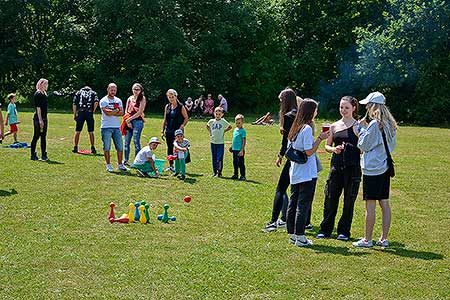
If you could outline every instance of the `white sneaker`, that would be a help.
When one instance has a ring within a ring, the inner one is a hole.
[[[127,169],[123,164],[118,164],[118,170],[123,171],[129,171],[128,167]]]
[[[302,235],[298,236],[296,241],[295,244],[296,246],[300,247],[311,246],[313,245],[311,240],[306,239],[306,237],[305,235]]]
[[[291,244],[295,244],[297,240],[297,236],[294,234],[289,234],[289,243]]]
[[[106,170],[109,172],[113,172],[113,168],[111,164],[107,164],[106,166]]]
[[[362,238],[356,242],[354,242],[352,243],[353,247],[364,248],[371,248],[373,247],[373,243],[372,240],[369,241],[364,238]]]
[[[278,221],[277,219],[276,225],[278,229],[286,228],[286,222],[282,221],[280,218]]]
[[[376,241],[376,245],[381,247],[383,249],[389,248],[389,241],[387,239],[383,240],[379,239]]]

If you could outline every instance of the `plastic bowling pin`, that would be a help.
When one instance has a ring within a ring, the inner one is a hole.
[[[150,223],[149,209],[150,205],[146,203],[144,206],[145,208],[144,214],[145,214],[147,221],[147,223]]]
[[[139,210],[140,203],[139,202],[135,202],[134,205],[135,207],[134,218],[136,222],[139,221],[140,217]]]
[[[147,223],[147,219],[144,212],[145,208],[145,207],[141,205],[139,208],[140,213],[140,217],[139,221],[143,224],[146,224]]]
[[[109,207],[110,205],[110,210],[109,214],[108,219],[113,218],[113,219],[115,218],[114,207],[115,209],[115,204],[114,202],[110,202]]]
[[[134,211],[133,213],[134,208],[134,204],[130,202],[129,205],[129,214],[128,212],[129,219],[129,223],[133,223],[135,221],[134,216]]]

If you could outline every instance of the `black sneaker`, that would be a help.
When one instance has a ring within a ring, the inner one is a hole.
[[[310,230],[308,231],[313,230],[313,225],[311,224],[309,224],[305,226],[305,230]]]
[[[238,179],[241,181],[246,181],[246,177],[244,176],[242,176]]]
[[[267,232],[276,231],[278,229],[277,222],[269,222],[262,230],[263,232]]]
[[[143,177],[148,177],[148,173],[138,169],[136,169],[137,173]]]
[[[78,147],[76,146],[74,146],[72,152],[74,153],[78,153]]]
[[[30,159],[34,161],[35,161],[39,160],[39,156],[38,158],[35,152],[34,154],[31,155]]]
[[[233,179],[238,179],[238,175],[234,175],[230,178]]]
[[[180,174],[176,172],[176,173],[171,174],[171,176],[175,177],[179,175]]]
[[[178,179],[183,180],[185,180],[185,175],[182,175],[178,176]]]
[[[220,173],[218,173],[217,176],[218,178],[222,178],[222,174]]]
[[[43,153],[45,154],[42,154],[41,160],[44,161],[48,161],[49,159],[47,155],[47,153]]]
[[[91,153],[93,154],[97,154],[97,152],[94,146],[91,146]]]

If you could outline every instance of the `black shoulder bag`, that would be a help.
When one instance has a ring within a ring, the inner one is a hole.
[[[298,135],[296,137],[291,143],[288,147],[285,153],[286,158],[291,161],[297,163],[301,164],[305,164],[307,162],[308,158],[308,157],[304,151],[302,151],[298,150],[293,147],[294,142],[296,139]]]
[[[383,142],[387,156],[387,158],[388,172],[390,177],[394,177],[395,175],[394,162],[391,156],[387,143],[386,136],[384,130],[385,129],[380,129],[382,133]]]

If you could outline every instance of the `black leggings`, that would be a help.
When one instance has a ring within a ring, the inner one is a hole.
[[[280,175],[275,194],[273,203],[272,216],[271,222],[276,222],[281,212],[283,217],[281,217],[282,221],[286,222],[286,215],[287,205],[288,199],[286,195],[287,190],[290,184],[289,170],[291,165],[288,159],[285,164]]]
[[[40,125],[38,120],[34,119],[33,118],[34,132],[33,137],[31,143],[31,155],[35,155],[36,153],[36,148],[37,142],[40,138],[41,140],[41,152],[43,156],[47,154],[46,151],[46,138],[47,134],[48,120],[43,120],[44,124],[44,126],[42,130],[41,131]]]

